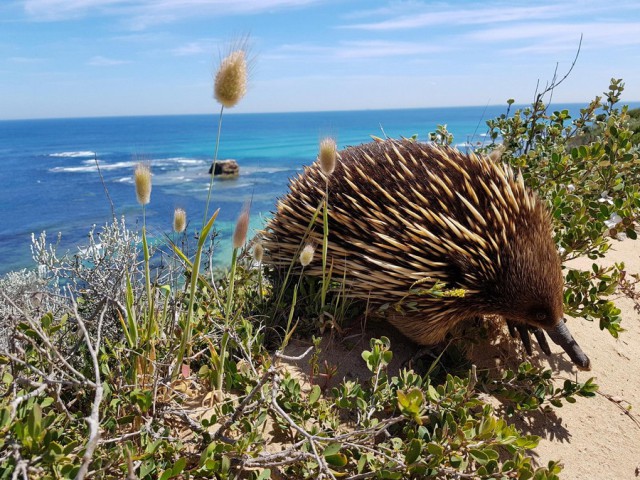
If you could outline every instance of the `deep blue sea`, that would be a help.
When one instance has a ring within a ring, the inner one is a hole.
[[[150,162],[153,175],[153,188],[146,214],[148,232],[157,238],[170,233],[174,208],[181,207],[187,211],[190,235],[201,227],[209,182],[208,170],[213,157],[218,118],[213,115],[123,117],[5,121],[0,122],[0,273],[34,266],[30,250],[31,234],[45,231],[52,242],[61,231],[60,251],[74,251],[86,242],[88,232],[93,224],[102,225],[111,220],[111,210],[93,159],[95,153],[118,216],[124,215],[130,228],[140,228],[142,209],[137,203],[132,178],[134,166],[140,160]],[[220,234],[220,247],[216,257],[221,265],[230,261],[230,238],[237,216],[246,202],[251,201],[251,229],[260,228],[274,208],[276,199],[286,192],[289,178],[314,161],[320,139],[328,134],[336,138],[340,148],[370,141],[370,135],[395,137],[416,135],[423,141],[440,124],[446,124],[455,137],[454,143],[460,146],[485,141],[486,121],[506,111],[504,106],[476,107],[308,113],[252,114],[227,114],[223,119],[219,159],[236,159],[240,166],[240,177],[233,180],[215,180],[210,212],[220,208],[216,226]],[[568,108],[576,113],[582,105],[557,105],[554,109]]]

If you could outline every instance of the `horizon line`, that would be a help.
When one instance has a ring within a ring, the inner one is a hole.
[[[377,108],[356,108],[336,109],[314,110],[292,110],[270,111],[247,111],[237,112],[225,110],[225,115],[257,115],[290,114],[331,113],[363,112],[370,111],[394,111],[427,110],[467,108],[486,108],[503,106],[507,109],[509,106],[506,101],[503,103],[494,103],[467,105],[435,106],[429,107],[401,107],[393,108],[389,107]],[[119,114],[91,115],[81,116],[56,116],[30,117],[0,118],[0,122],[23,121],[52,120],[69,120],[121,118],[133,118],[183,116],[199,116],[218,115],[219,112],[213,111],[206,113],[187,113]],[[553,102],[546,105],[548,107],[554,105],[586,105],[585,102],[575,101],[568,102]],[[640,100],[631,100],[618,103],[622,106],[629,106],[635,108],[640,108]],[[533,103],[514,103],[510,106],[516,108],[529,106]]]

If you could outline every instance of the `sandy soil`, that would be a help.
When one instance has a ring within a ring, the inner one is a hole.
[[[543,419],[536,425],[531,425],[531,432],[543,438],[537,450],[541,463],[554,458],[561,460],[565,467],[562,479],[634,479],[638,477],[637,469],[640,465],[640,314],[636,311],[630,298],[617,298],[616,303],[622,311],[624,332],[616,339],[599,330],[598,326],[578,319],[572,319],[571,330],[577,341],[591,359],[592,368],[591,372],[580,372],[575,369],[563,370],[563,375],[575,377],[581,382],[593,376],[600,387],[599,395],[591,399],[580,399],[575,403],[556,410],[556,418]],[[626,272],[640,274],[640,241],[615,242],[606,259],[597,263],[604,265],[624,261]],[[587,258],[572,262],[574,267],[589,268],[593,262]]]
[[[568,404],[547,414],[540,412],[528,413],[513,420],[522,431],[542,437],[535,458],[539,465],[546,465],[549,460],[560,460],[565,467],[560,477],[567,480],[588,479],[635,479],[640,465],[640,395],[640,313],[634,310],[634,303],[626,297],[617,297],[616,303],[622,310],[624,331],[617,340],[599,329],[597,324],[578,319],[569,319],[568,325],[574,337],[591,360],[592,368],[589,372],[578,371],[558,347],[550,342],[554,354],[547,358],[538,348],[530,360],[535,364],[550,367],[555,373],[560,384],[567,378],[583,382],[592,376],[601,388],[595,398],[578,398],[576,403]],[[325,334],[322,345],[323,357],[339,369],[331,385],[343,378],[369,378],[369,373],[359,354],[368,347],[371,336],[387,335],[390,339],[394,358],[389,371],[394,372],[415,353],[416,347],[387,325],[378,323],[358,332],[340,339]],[[470,358],[478,367],[499,370],[507,366],[516,366],[523,358],[522,347],[514,341],[504,338],[502,330],[499,335],[492,334],[493,341],[481,342],[469,352]],[[640,241],[616,242],[606,258],[598,262],[603,265],[624,261],[628,273],[640,273]],[[286,351],[290,355],[298,355],[308,348],[309,342],[293,342]],[[308,370],[307,359],[289,366],[305,381]],[[572,262],[573,267],[587,269],[594,263],[587,258]]]

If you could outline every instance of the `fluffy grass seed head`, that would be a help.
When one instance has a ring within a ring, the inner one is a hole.
[[[214,85],[214,96],[218,102],[228,109],[236,105],[246,93],[247,87],[247,60],[245,50],[241,48],[231,52],[222,60],[216,73]]]
[[[498,162],[500,161],[503,154],[506,150],[506,147],[502,144],[497,146],[488,154],[488,155],[490,159],[497,163]]]
[[[184,209],[180,208],[176,208],[174,211],[173,224],[173,228],[175,232],[180,233],[184,231],[186,227],[186,213]]]
[[[318,160],[322,170],[326,175],[330,175],[335,169],[336,164],[337,150],[336,143],[334,139],[330,137],[325,137],[327,138],[322,139],[320,143]]]
[[[136,165],[134,172],[134,177],[137,201],[142,205],[146,205],[150,202],[150,198],[152,186],[151,177],[151,171],[148,163],[141,162]]]
[[[299,259],[302,266],[305,267],[309,265],[312,261],[314,256],[314,252],[315,250],[312,244],[307,244],[303,249],[301,253],[300,254]]]
[[[245,207],[238,218],[232,240],[234,250],[235,249],[240,248],[244,245],[247,235],[249,223],[249,208]]]
[[[253,257],[256,263],[260,264],[262,262],[264,254],[264,249],[263,244],[259,242],[255,244],[253,251]]]

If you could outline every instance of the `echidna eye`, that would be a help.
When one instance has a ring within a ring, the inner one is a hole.
[[[547,317],[546,313],[540,311],[536,313],[535,317],[537,322],[543,322],[545,321]]]

